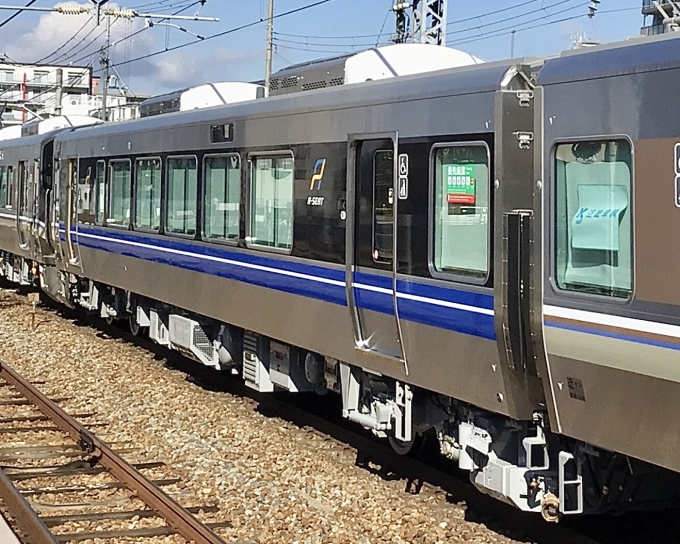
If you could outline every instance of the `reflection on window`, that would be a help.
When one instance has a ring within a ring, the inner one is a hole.
[[[197,162],[195,158],[170,158],[168,162],[168,197],[166,227],[167,232],[190,235],[195,235],[197,210]]]
[[[632,249],[631,190],[632,186],[631,151],[630,143],[624,140],[610,141],[586,141],[558,145],[555,154],[555,186],[556,208],[555,242],[556,250],[556,282],[561,289],[619,297],[628,297],[632,291],[632,274],[633,270]]]
[[[388,263],[392,261],[393,251],[393,177],[394,159],[392,150],[381,150],[376,152],[374,156],[373,173],[374,177],[373,192],[373,259],[377,262]]]
[[[110,187],[109,210],[107,221],[108,224],[121,225],[128,225],[130,217],[131,185],[131,166],[130,161],[111,161],[109,167]]]
[[[136,168],[135,177],[135,227],[158,230],[160,226],[161,192],[161,164],[160,159],[138,159],[135,164]]]
[[[105,173],[106,165],[105,161],[98,161],[96,167],[96,216],[95,220],[97,224],[102,224],[104,219],[105,211]]]
[[[253,159],[252,201],[251,208],[251,243],[281,249],[291,249],[293,233],[293,158],[287,157],[262,157]]]
[[[434,156],[434,206],[433,265],[437,271],[481,278],[487,277],[489,258],[489,160],[487,148],[482,145],[453,145],[436,149]]]
[[[238,155],[220,157],[209,157],[205,159],[205,199],[204,203],[205,215],[204,233],[206,238],[226,240],[238,239],[239,233],[240,171],[240,160]]]

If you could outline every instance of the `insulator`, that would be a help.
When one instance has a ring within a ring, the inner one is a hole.
[[[114,16],[120,18],[131,19],[136,16],[136,12],[130,9],[124,8],[112,8],[104,10],[104,14],[107,15]]]
[[[57,6],[56,11],[62,14],[69,15],[78,15],[84,13],[88,13],[90,8],[75,4],[67,4],[65,5]]]

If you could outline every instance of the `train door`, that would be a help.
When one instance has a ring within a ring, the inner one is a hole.
[[[357,348],[404,361],[404,351],[396,301],[396,225],[397,209],[395,169],[397,142],[396,134],[350,137],[348,159],[348,204],[346,258],[346,276],[348,303],[353,324]]]
[[[66,209],[64,215],[65,221],[66,255],[71,265],[80,266],[80,257],[78,243],[78,222],[77,218],[79,193],[78,176],[78,158],[69,158],[66,165],[67,171],[66,187],[64,187],[66,194]]]

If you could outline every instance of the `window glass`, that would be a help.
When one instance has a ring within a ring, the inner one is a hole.
[[[206,238],[227,240],[238,239],[239,234],[240,170],[240,160],[237,154],[223,157],[209,157],[205,159],[205,198],[204,205],[205,213],[204,234]]]
[[[110,185],[109,204],[109,210],[107,218],[107,224],[122,225],[128,225],[130,218],[131,184],[131,162],[127,161],[111,161],[109,167],[109,181]]]
[[[457,145],[436,148],[434,156],[434,202],[433,263],[435,270],[479,278],[486,278],[488,272],[489,260],[489,158],[487,148],[482,145]]]
[[[394,159],[392,150],[380,150],[375,153],[373,168],[374,181],[373,188],[373,258],[375,262],[391,263],[393,254],[393,179]]]
[[[632,176],[630,144],[624,140],[610,141],[584,141],[558,145],[555,152],[555,173],[556,223],[555,227],[556,265],[556,280],[560,289],[618,297],[627,297],[631,294],[633,276],[631,202]]]
[[[292,248],[293,230],[293,159],[289,155],[280,157],[258,157],[253,160],[253,172],[251,210],[251,228],[250,237],[253,244],[288,250]]]
[[[135,227],[147,228],[156,230],[160,228],[161,188],[161,164],[160,159],[140,159],[135,162],[136,167],[135,188]]]
[[[197,210],[197,162],[195,158],[170,158],[168,162],[168,197],[166,227],[167,232],[191,235],[195,234]]]
[[[14,196],[14,170],[12,165],[8,166],[7,167],[6,177],[7,183],[6,202],[5,207],[10,208],[13,206]]]
[[[105,212],[105,173],[106,165],[105,161],[98,161],[96,167],[96,223],[101,224],[103,223]]]
[[[0,166],[0,207],[5,207],[7,203],[7,166]]]

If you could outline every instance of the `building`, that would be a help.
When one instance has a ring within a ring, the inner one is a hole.
[[[99,78],[92,76],[92,68],[73,66],[20,64],[0,61],[0,121],[3,127],[21,124],[40,118],[48,118],[57,115],[68,115],[101,117],[102,99]],[[139,104],[145,97],[131,97],[122,93],[120,89],[109,87],[107,99],[107,120],[114,121],[133,119],[139,117]],[[61,80],[61,97],[58,91],[60,78]],[[57,104],[60,99],[61,107]]]
[[[658,7],[655,5],[654,0],[643,0],[642,13],[645,19],[644,25],[641,29],[641,35],[654,35],[679,30],[680,26],[677,22],[669,22],[668,19],[678,17],[680,21],[680,11],[675,4],[667,0],[657,0]],[[663,20],[667,20],[666,24]]]
[[[18,124],[40,117],[56,115],[58,78],[61,71],[62,90],[63,94],[76,95],[87,95],[91,93],[92,68],[87,67],[48,65],[35,65],[0,62],[0,116],[3,126]]]

